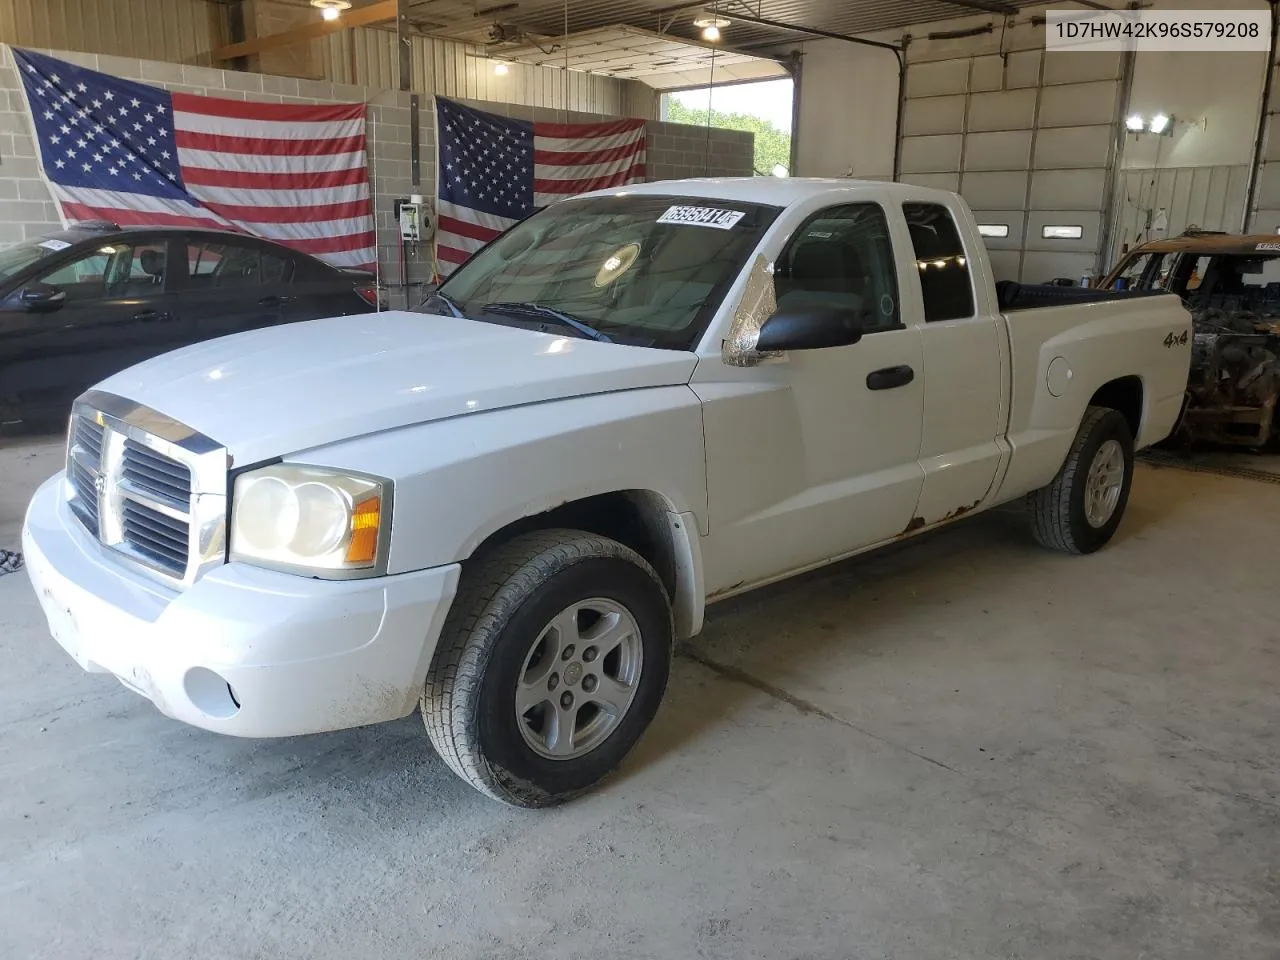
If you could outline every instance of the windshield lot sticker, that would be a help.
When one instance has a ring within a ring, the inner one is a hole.
[[[38,244],[39,247],[56,252],[69,248],[71,244],[65,241],[57,239],[47,239]]]
[[[1257,244],[1255,249],[1259,251],[1280,251],[1280,242],[1264,242]]]
[[[707,227],[724,230],[730,229],[744,217],[744,212],[706,207],[688,206],[671,206],[655,222],[660,223],[691,225]]]

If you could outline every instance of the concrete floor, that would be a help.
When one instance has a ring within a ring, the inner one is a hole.
[[[625,771],[598,794],[549,813],[519,812],[490,803],[455,780],[431,753],[417,719],[352,732],[275,742],[236,741],[179,726],[109,679],[82,674],[48,637],[24,574],[0,577],[0,958],[440,957],[459,958],[946,958],[1272,960],[1280,955],[1280,683],[1275,551],[1280,489],[1268,484],[1140,466],[1129,515],[1113,547],[1091,558],[1059,557],[1031,546],[1016,511],[981,517],[885,555],[863,558],[715,609],[705,633],[676,664],[667,704]],[[28,492],[58,465],[58,444],[0,449],[0,547],[12,547]]]

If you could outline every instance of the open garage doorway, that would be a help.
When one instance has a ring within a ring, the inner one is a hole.
[[[761,81],[675,90],[663,94],[661,102],[661,120],[701,126],[747,131],[755,135],[754,169],[758,176],[786,176],[790,174],[792,163],[791,155],[794,84],[790,77]]]

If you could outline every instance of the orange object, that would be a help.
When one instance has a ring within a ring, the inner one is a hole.
[[[380,497],[373,497],[355,505],[351,523],[351,535],[346,552],[345,559],[346,564],[372,564],[376,560],[380,526]]]

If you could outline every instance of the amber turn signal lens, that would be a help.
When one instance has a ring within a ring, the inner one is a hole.
[[[351,522],[351,535],[345,555],[345,562],[350,565],[371,565],[376,561],[380,524],[380,497],[372,497],[355,505]]]

